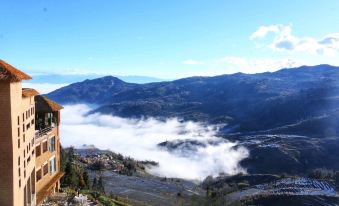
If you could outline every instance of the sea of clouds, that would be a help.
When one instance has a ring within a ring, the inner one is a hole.
[[[150,168],[150,172],[155,175],[166,177],[172,177],[196,180],[202,180],[209,175],[216,176],[222,173],[233,175],[242,172],[246,172],[239,164],[240,161],[248,157],[249,153],[247,149],[243,147],[236,147],[237,143],[231,142],[215,136],[218,128],[191,122],[181,122],[177,119],[169,119],[166,121],[159,121],[152,118],[137,120],[117,117],[109,115],[95,114],[87,115],[91,108],[86,105],[71,105],[66,107],[62,111],[61,142],[63,146],[74,146],[78,148],[85,144],[90,145],[92,144],[101,149],[107,149],[140,160],[152,160],[158,162],[159,166]],[[158,144],[167,141],[184,141],[186,140],[192,140],[203,143],[206,147],[199,147],[195,150],[188,150],[183,156],[182,151],[177,153],[158,146]]]

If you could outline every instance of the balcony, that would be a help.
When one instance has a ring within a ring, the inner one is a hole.
[[[36,120],[35,129],[36,131],[35,136],[35,140],[38,142],[45,138],[46,137],[52,132],[54,128],[58,127],[59,115],[57,112],[38,112],[36,113],[35,122]]]
[[[50,127],[46,127],[46,128],[39,130],[36,131],[35,136],[35,140],[39,140],[44,138],[43,137],[47,136],[51,131],[52,133],[52,129],[54,128]]]
[[[56,186],[59,184],[55,184],[64,176],[64,173],[62,172],[58,172],[52,177],[50,179],[47,184],[42,187],[37,193],[37,204],[41,204],[43,201],[45,199],[51,194],[53,193],[53,189],[57,191],[54,192],[58,192],[59,186]]]

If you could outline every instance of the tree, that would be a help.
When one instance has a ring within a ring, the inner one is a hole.
[[[82,189],[86,188],[87,186],[84,180],[83,175],[79,175],[79,181],[78,179],[79,183],[79,187]]]
[[[103,177],[101,176],[100,175],[98,182],[98,188],[97,188],[99,192],[103,192],[101,193],[105,194],[105,190],[103,181]]]
[[[84,171],[82,177],[83,175],[83,180],[84,180],[86,187],[85,185],[86,188],[90,188],[89,176],[88,175],[87,171]]]
[[[97,180],[96,176],[93,180],[92,188],[93,190],[97,190],[98,182],[97,184]]]
[[[76,172],[74,168],[73,167],[71,162],[67,162],[66,165],[65,170],[65,174],[63,178],[62,183],[66,186],[73,187],[73,188],[77,187],[79,182],[79,178],[77,178]]]
[[[69,162],[73,162],[73,161],[75,157],[75,150],[73,146],[71,146],[68,150],[68,160]]]
[[[104,163],[100,160],[97,160],[99,161],[95,161],[91,166],[90,165],[91,169],[96,170],[101,170],[105,169],[105,167]]]

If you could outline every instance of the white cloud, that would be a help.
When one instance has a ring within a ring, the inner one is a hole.
[[[169,119],[163,122],[153,119],[146,119],[142,120],[128,119],[107,115],[95,114],[84,116],[91,109],[85,105],[75,105],[71,106],[66,106],[62,112],[61,139],[63,146],[72,146],[80,147],[84,144],[93,144],[101,149],[109,149],[115,152],[141,160],[153,160],[159,162],[159,166],[151,168],[150,172],[156,175],[170,177],[175,177],[188,179],[203,180],[206,176],[211,175],[215,176],[222,172],[230,175],[245,171],[239,166],[239,162],[249,155],[248,150],[243,147],[235,147],[238,143],[230,142],[216,136],[217,128],[210,126],[204,126],[200,124],[191,122],[181,122],[176,119]],[[158,146],[159,143],[167,141],[177,141],[180,140],[191,140],[198,141],[206,145],[206,147],[199,147],[194,152],[193,150],[170,152]]]
[[[184,64],[191,65],[198,65],[203,63],[203,62],[195,60],[190,60],[192,59],[188,60],[184,60],[182,63]]]
[[[217,59],[216,63],[221,65],[225,65],[229,71],[236,72],[253,73],[257,73],[269,71],[273,72],[283,68],[291,68],[301,66],[306,64],[304,61],[287,58],[278,59],[262,58],[254,58],[232,57],[223,57],[225,58]]]
[[[306,52],[312,54],[316,54],[330,56],[334,56],[339,54],[339,33],[334,33],[325,35],[324,37],[319,40],[311,37],[297,37],[292,34],[292,26],[288,25],[289,26],[283,25],[272,25],[268,26],[262,26],[257,29],[250,37],[251,40],[255,40],[256,42],[260,40],[268,40],[268,33],[274,33],[273,39],[269,39],[271,42],[265,45],[275,51],[301,52]]]
[[[250,37],[251,41],[252,40],[259,38],[263,38],[266,37],[268,33],[279,33],[288,29],[289,29],[288,26],[278,25],[271,25],[269,26],[260,26],[257,30],[257,31],[253,33]]]

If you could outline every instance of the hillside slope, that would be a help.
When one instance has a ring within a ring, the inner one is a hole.
[[[330,114],[339,108],[339,68],[327,65],[311,66],[288,69],[284,69],[273,73],[247,74],[238,73],[230,75],[224,75],[212,77],[192,77],[166,82],[142,84],[133,84],[124,82],[117,78],[109,76],[93,80],[88,80],[70,85],[48,94],[50,98],[63,104],[82,103],[95,104],[99,106],[94,112],[110,114],[126,117],[155,117],[160,118],[177,117],[187,120],[199,121],[213,123],[226,123],[237,131],[245,131],[266,130],[290,124],[294,124],[307,119]]]

